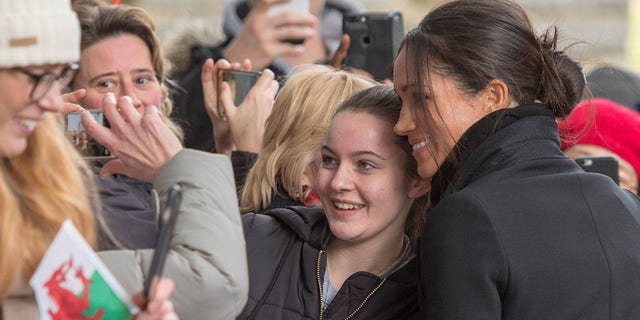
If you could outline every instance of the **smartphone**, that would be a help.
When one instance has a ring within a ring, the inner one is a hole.
[[[91,137],[87,133],[81,121],[81,116],[82,112],[72,112],[64,115],[65,119],[65,128],[67,136],[81,154],[84,159],[89,160],[100,160],[113,158],[110,151],[105,147],[101,145]],[[108,127],[108,123],[104,115],[103,110],[94,109],[88,110],[97,122],[102,125]]]
[[[391,11],[393,12],[379,13],[370,12],[366,13],[354,13],[343,15],[343,33],[348,34],[351,40],[344,62],[347,66],[366,71],[372,75],[374,79],[380,81],[392,78],[392,68],[394,59],[399,48],[404,35],[404,28],[403,17],[400,11]]]
[[[232,100],[234,101],[234,105],[239,106],[245,98],[249,91],[255,84],[262,73],[257,71],[231,70],[232,69],[221,69],[218,73],[218,81],[226,81],[229,85],[231,89]],[[219,117],[224,117],[224,109],[219,99],[216,109]],[[217,97],[220,98],[220,88],[218,87]]]
[[[146,301],[149,301],[151,287],[155,278],[161,278],[166,258],[170,245],[172,235],[176,222],[182,198],[182,187],[178,184],[174,184],[169,189],[166,203],[160,207],[159,224],[159,231],[152,260],[148,274],[145,280],[143,292]]]
[[[298,13],[296,12],[304,13],[308,13],[310,9],[310,5],[309,0],[290,0],[285,2],[273,4],[268,10],[268,16],[275,16],[281,14],[285,12],[291,12]]]
[[[587,172],[601,173],[609,177],[617,184],[619,184],[619,165],[618,161],[615,157],[609,156],[591,156],[587,157],[581,157],[574,160]]]
[[[281,14],[285,12],[302,13],[309,13],[310,7],[309,0],[288,0],[290,1],[275,4],[271,5],[268,11],[268,16],[275,16]],[[283,41],[289,43],[298,45],[304,43],[305,39],[288,39]]]

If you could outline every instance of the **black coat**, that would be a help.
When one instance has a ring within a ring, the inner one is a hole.
[[[319,319],[320,303],[319,275],[324,275],[326,264],[326,255],[321,250],[330,235],[329,229],[321,207],[317,206],[312,208],[294,207],[275,209],[259,214],[246,214],[242,216],[247,248],[250,285],[248,302],[238,319]],[[389,275],[379,288],[375,289],[383,280],[377,276],[366,272],[358,272],[347,279],[325,311],[323,319],[344,319],[354,312],[352,319],[405,319],[417,312],[417,266],[414,258]]]
[[[551,112],[542,105],[525,105],[491,114],[472,127],[461,140],[467,152],[462,154],[462,169],[440,198],[437,194],[434,200],[438,202],[426,224],[420,254],[423,296],[421,307],[427,314],[426,319],[505,319],[510,320],[571,319],[592,320],[615,319],[640,319],[640,200],[636,195],[621,189],[605,176],[584,172],[560,150],[556,123]],[[504,115],[503,124],[493,133],[493,118]],[[436,184],[442,176],[436,176]]]

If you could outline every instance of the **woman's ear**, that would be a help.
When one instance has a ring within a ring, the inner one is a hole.
[[[409,191],[409,197],[412,199],[416,199],[423,196],[428,193],[431,189],[431,183],[430,179],[424,179],[420,177],[419,177],[415,179],[415,180]]]
[[[483,91],[483,109],[487,114],[498,110],[506,108],[511,106],[511,100],[509,94],[509,90],[506,84],[502,81],[497,79],[492,79],[487,85]]]

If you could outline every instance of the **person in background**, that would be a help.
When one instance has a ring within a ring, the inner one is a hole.
[[[378,85],[358,92],[341,103],[328,125],[321,147],[321,159],[313,187],[323,206],[274,208],[258,213],[247,213],[242,216],[247,244],[250,281],[249,300],[239,319],[408,319],[417,312],[417,265],[414,253],[416,239],[422,228],[428,199],[424,196],[430,189],[429,181],[418,176],[407,138],[394,135],[393,127],[399,116],[401,103],[391,86]]]
[[[497,319],[510,320],[549,319],[640,319],[640,307],[636,297],[640,296],[640,197],[620,188],[607,176],[586,173],[561,151],[556,118],[567,116],[582,99],[586,81],[580,65],[557,47],[557,30],[553,27],[537,36],[525,12],[516,2],[504,0],[454,0],[435,7],[404,39],[394,65],[394,86],[404,104],[394,132],[409,138],[421,177],[432,178],[431,198],[433,206],[424,228],[420,247],[421,319]]]
[[[374,82],[360,76],[326,66],[309,64],[301,66],[291,73],[276,97],[271,113],[267,119],[255,119],[256,123],[250,123],[249,127],[264,126],[264,136],[255,138],[250,135],[237,133],[243,127],[235,122],[243,122],[247,111],[252,115],[257,107],[246,105],[234,108],[227,84],[223,84],[220,98],[230,127],[231,135],[237,140],[258,140],[251,143],[242,141],[242,145],[257,145],[259,149],[245,150],[258,153],[255,162],[250,164],[248,172],[236,172],[236,182],[242,186],[240,201],[241,212],[260,212],[272,208],[293,205],[313,205],[318,203],[312,189],[320,159],[319,154],[320,147],[331,118],[340,102],[357,92],[374,85]],[[211,95],[205,98],[205,102],[216,101]],[[217,121],[213,127],[220,128],[219,119],[212,118]],[[226,144],[216,137],[217,144],[220,146]],[[207,109],[214,107],[207,103]],[[212,85],[205,82],[205,87]]]
[[[130,97],[138,111],[142,113],[142,106],[151,104],[158,106],[164,121],[179,139],[182,139],[182,132],[169,116],[172,110],[172,103],[168,96],[168,88],[166,84],[166,66],[153,22],[146,12],[141,9],[124,5],[109,5],[97,0],[75,0],[72,5],[79,18],[81,26],[81,53],[78,72],[69,87],[76,92],[75,101],[87,109],[104,109],[102,104],[105,93],[112,92],[117,98],[125,95]],[[110,232],[101,236],[100,248],[112,248],[117,245],[131,249],[151,248],[155,244],[157,232],[156,214],[151,194],[153,187],[151,183],[122,175],[106,175],[97,178],[104,220]],[[97,174],[107,161],[94,161],[94,168]]]
[[[207,39],[197,39],[189,30],[189,35],[181,36],[173,47],[180,48],[178,56],[189,56],[187,63],[173,75],[178,86],[172,95],[176,108],[175,115],[177,120],[185,128],[185,146],[210,152],[216,148],[214,139],[211,135],[213,125],[207,120],[203,96],[203,90],[199,76],[205,60],[211,58],[215,61],[223,58],[229,61],[243,61],[248,58],[252,63],[254,71],[268,68],[274,72],[277,78],[285,76],[296,66],[311,63],[327,63],[336,52],[342,40],[342,18],[345,13],[364,11],[363,5],[353,0],[309,0],[309,13],[300,13],[285,12],[275,15],[269,15],[270,8],[289,0],[227,0],[224,12],[223,28],[226,38],[215,45],[206,45]],[[195,39],[194,43],[184,43],[185,38]],[[291,39],[301,40],[301,44],[292,44]]]
[[[589,89],[593,97],[603,98],[608,99],[625,106],[633,110],[640,112],[640,75],[630,70],[608,65],[603,65],[591,70],[586,77]]]
[[[88,169],[61,126],[58,113],[65,110],[61,90],[73,77],[80,57],[80,29],[78,20],[68,0],[30,1],[9,0],[0,2],[0,24],[7,27],[2,33],[0,44],[0,202],[0,295],[2,318],[6,320],[39,318],[34,296],[27,283],[63,222],[69,219],[91,245],[96,245],[96,220],[100,210],[93,193],[95,189]],[[117,105],[113,95],[106,95],[105,112],[113,127],[112,131],[102,127],[86,112],[82,114],[83,124],[89,134],[114,151],[116,158],[111,165],[112,170],[154,183],[155,190],[162,195],[173,183],[181,183],[185,188],[179,221],[174,233],[165,267],[165,275],[175,280],[177,293],[176,312],[185,319],[211,318],[228,319],[236,316],[244,306],[248,287],[246,261],[244,242],[229,161],[224,157],[182,149],[179,141],[161,120],[156,107],[145,105],[143,115],[138,115],[128,98],[121,98]],[[129,293],[140,292],[154,250],[114,250],[97,254]],[[136,300],[143,311],[137,319],[175,319],[176,315],[167,299],[172,289],[172,281],[163,279],[153,301]],[[221,197],[214,201],[213,193]]]
[[[618,160],[619,168],[618,172],[620,187],[627,189],[638,195],[638,182],[640,170],[640,113],[625,106],[603,98],[582,101],[566,118],[559,122],[559,130],[562,141],[561,147],[566,154],[573,159],[589,156],[613,156]]]

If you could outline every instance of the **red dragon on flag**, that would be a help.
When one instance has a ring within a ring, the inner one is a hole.
[[[43,285],[47,291],[48,295],[54,302],[58,306],[58,310],[54,312],[50,309],[48,310],[49,314],[53,320],[72,320],[76,319],[99,320],[103,318],[104,313],[104,309],[97,309],[93,316],[86,316],[82,313],[90,309],[89,300],[90,291],[89,286],[90,281],[84,274],[81,266],[76,269],[75,276],[82,284],[83,289],[80,297],[61,285],[67,281],[67,276],[73,267],[73,260],[71,257],[69,261],[64,263],[52,273],[51,277]]]

